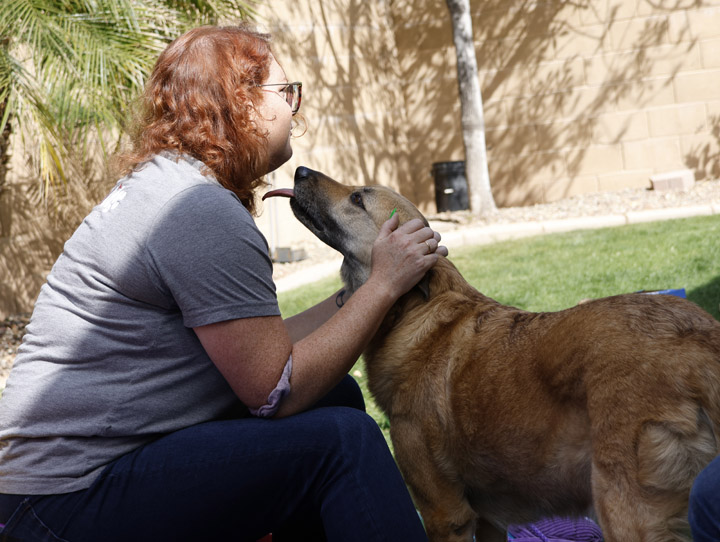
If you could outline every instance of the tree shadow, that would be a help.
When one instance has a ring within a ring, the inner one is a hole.
[[[309,130],[293,143],[295,154],[293,161],[323,171],[347,184],[376,184],[381,178],[413,199],[412,184],[397,182],[408,177],[400,173],[407,161],[402,129],[403,115],[402,98],[396,74],[392,35],[389,19],[382,11],[386,6],[360,0],[330,0],[321,2],[289,3],[278,6],[268,5],[264,22],[268,24],[280,62],[289,74],[300,74],[313,84],[304,86],[303,111]]]
[[[639,125],[636,113],[670,91],[673,79],[682,66],[684,53],[696,46],[686,27],[670,28],[669,14],[689,2],[660,2],[652,6],[658,16],[648,17],[640,27],[629,24],[620,4],[582,0],[569,1],[491,0],[473,3],[473,21],[484,106],[491,182],[498,205],[521,205],[571,196],[579,179],[600,174],[596,164],[616,159],[619,170],[623,170],[621,144]],[[451,32],[444,3],[436,1],[423,11],[409,1],[395,2],[396,34],[402,69],[400,79],[413,82],[405,88],[405,103],[408,111],[413,182],[421,184],[420,193],[430,196],[425,173],[435,160],[463,159]],[[421,87],[422,99],[414,99],[408,88]],[[661,63],[664,77],[652,77]]]
[[[703,6],[702,0],[639,0],[637,4],[587,0],[486,0],[472,3],[474,31],[484,105],[491,183],[499,206],[522,205],[563,198],[587,189],[588,183],[599,191],[612,188],[613,180],[601,181],[600,176],[635,168],[651,173],[653,164],[626,166],[624,142],[636,140],[645,123],[643,108],[664,103],[687,54],[697,46],[686,25],[670,23],[676,9]],[[367,3],[360,0],[330,0],[268,7],[266,20],[276,40],[276,50],[315,85],[307,90],[303,106],[310,128],[296,144],[297,159],[350,184],[384,183],[400,190],[426,212],[434,210],[432,163],[463,159],[455,54],[449,13],[443,0],[420,3],[410,0],[397,0],[391,3]],[[631,17],[627,5],[642,6],[651,16],[640,19]],[[719,160],[700,150],[692,155],[718,169]],[[687,167],[693,167],[693,158],[686,156]]]
[[[720,178],[720,115],[713,115],[710,117],[711,133],[715,141],[714,144],[707,142],[700,143],[693,146],[686,154],[684,158],[687,166],[695,171],[696,180],[713,179]]]
[[[106,180],[100,181],[88,180],[70,183],[62,190],[53,191],[51,198],[43,201],[36,176],[29,175],[5,186],[2,193],[2,208],[11,210],[11,216],[4,222],[0,238],[0,318],[27,311],[32,307],[48,272],[63,249],[64,244],[90,210],[106,193],[110,183]],[[99,178],[87,172],[80,172],[82,179]]]

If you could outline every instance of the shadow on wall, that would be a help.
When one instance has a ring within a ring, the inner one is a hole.
[[[37,181],[25,179],[22,183],[10,183],[0,194],[0,278],[0,319],[10,315],[30,311],[48,272],[63,249],[64,244],[94,204],[102,198],[110,183],[75,183],[68,186],[66,192],[53,202],[44,203],[40,200]]]
[[[303,113],[307,121],[307,132],[293,143],[296,160],[309,167],[320,170],[347,184],[385,184],[399,190],[413,200],[417,200],[413,185],[404,181],[408,179],[407,146],[404,141],[404,113],[389,11],[387,3],[358,0],[301,0],[274,7],[270,4],[264,7],[261,22],[266,23],[273,36],[276,52],[289,77],[294,78],[299,73],[304,80]]]
[[[714,115],[710,117],[710,128],[714,143],[707,142],[696,145],[686,154],[685,159],[687,166],[695,171],[696,176],[696,180],[711,179],[716,179],[720,178],[720,115]]]
[[[675,9],[696,7],[703,2],[678,2],[652,7],[658,16],[646,18],[642,27],[627,25],[627,16],[619,2],[601,13],[599,6],[610,5],[586,0],[567,1],[485,0],[472,2],[475,41],[484,105],[491,182],[497,203],[503,206],[530,204],[570,196],[579,178],[595,176],[596,190],[603,189],[596,177],[602,172],[640,168],[623,164],[623,154],[617,147],[622,142],[637,139],[646,121],[642,109],[671,91],[673,78],[681,68],[687,51],[697,44],[689,38],[687,28],[669,29],[669,16]],[[454,52],[449,17],[443,0],[427,3],[426,9],[418,9],[416,1],[402,0],[393,3],[404,102],[407,108],[409,153],[415,182],[421,181],[420,191],[427,198],[432,196],[425,187],[432,162],[463,158]],[[653,77],[661,64],[663,77]],[[651,170],[652,163],[641,166]]]

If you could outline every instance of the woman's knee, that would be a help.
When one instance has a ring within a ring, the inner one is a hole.
[[[705,542],[716,541],[720,538],[720,491],[720,457],[718,457],[701,472],[696,479],[691,490],[688,511],[688,517],[694,540]]]
[[[384,436],[375,420],[365,412],[354,408],[346,407],[336,407],[323,410],[325,437],[328,444],[335,448],[334,452],[355,461],[359,455],[385,453],[388,449]]]
[[[317,403],[313,408],[332,407],[349,407],[365,411],[365,404],[363,394],[361,388],[352,376],[346,375],[339,384]]]
[[[341,406],[328,409],[328,415],[332,420],[339,436],[346,436],[351,439],[355,440],[361,437],[371,438],[378,437],[382,438],[382,433],[377,423],[370,415],[363,411],[352,407]]]
[[[698,475],[692,487],[690,501],[693,502],[699,501],[708,502],[711,498],[715,501],[720,500],[720,493],[718,489],[720,486],[720,457],[717,457]]]

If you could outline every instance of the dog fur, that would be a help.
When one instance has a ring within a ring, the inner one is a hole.
[[[595,300],[558,312],[533,313],[500,304],[471,287],[448,259],[442,257],[417,288],[401,298],[392,308],[364,354],[371,393],[389,418],[396,458],[433,542],[442,541],[504,541],[506,527],[549,516],[595,514],[607,542],[691,540],[687,515],[689,491],[696,474],[718,454],[720,423],[720,323],[693,303],[673,296],[630,294]],[[297,218],[325,242],[345,255],[341,274],[350,293],[369,277],[372,247],[381,225],[395,208],[402,222],[423,216],[407,199],[384,187],[348,187],[307,168],[298,168],[291,206]]]

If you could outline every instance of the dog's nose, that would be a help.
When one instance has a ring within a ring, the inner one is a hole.
[[[314,171],[304,166],[301,166],[296,169],[295,173],[294,178],[295,183],[297,183],[310,178],[313,175]]]

